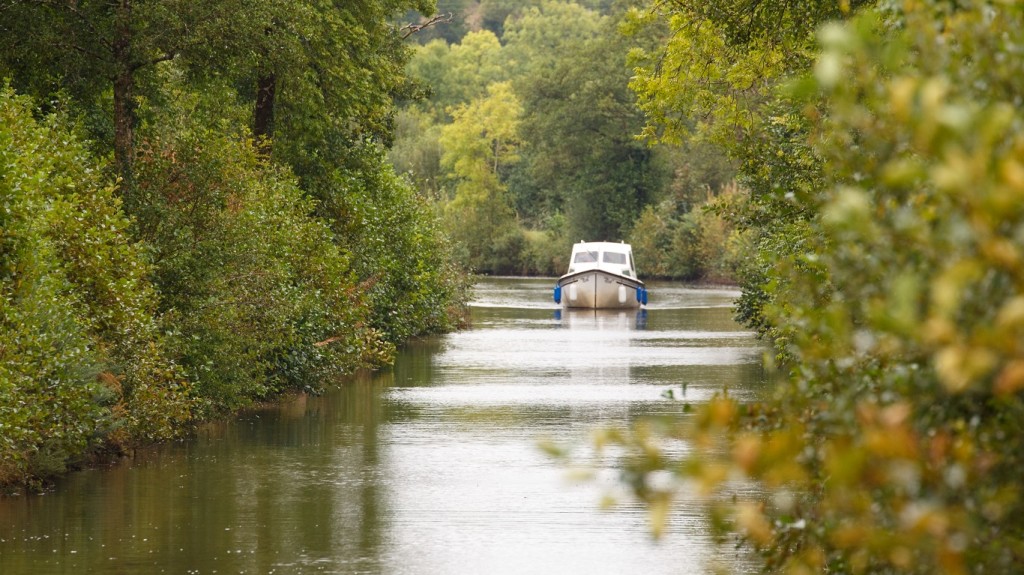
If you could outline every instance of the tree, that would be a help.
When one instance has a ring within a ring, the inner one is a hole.
[[[407,101],[397,115],[395,144],[389,154],[398,170],[409,174],[423,194],[436,199],[440,198],[443,175],[439,142],[442,126],[451,122],[451,114],[456,108],[484,95],[489,84],[506,79],[508,75],[502,47],[497,37],[489,31],[469,33],[461,42],[450,46],[444,40],[433,40],[418,48],[409,63],[409,74],[417,82],[427,87],[430,96],[422,100]]]
[[[290,389],[315,389],[335,373],[389,361],[395,345],[414,335],[451,329],[460,321],[467,288],[434,213],[384,161],[396,97],[416,95],[401,69],[410,51],[390,16],[409,5],[429,11],[431,2],[369,1],[354,3],[221,0],[201,3],[137,0],[96,3],[16,0],[0,4],[0,73],[44,103],[38,111],[5,90],[0,93],[0,147],[7,149],[0,186],[5,205],[0,270],[5,278],[0,295],[0,356],[0,428],[17,430],[0,438],[0,482],[42,475],[101,443],[118,447],[179,434],[192,417],[233,409]],[[99,161],[114,149],[115,166]]]
[[[774,105],[803,118],[809,151],[820,160],[820,187],[808,189],[806,231],[784,256],[776,256],[763,312],[778,331],[775,342],[787,357],[776,393],[762,402],[745,405],[723,395],[667,434],[690,440],[697,451],[683,461],[658,461],[657,438],[638,432],[613,436],[640,456],[630,459],[637,493],[663,514],[671,493],[651,491],[643,478],[653,469],[670,469],[737,498],[716,498],[711,505],[712,524],[739,535],[759,552],[765,572],[972,573],[1012,571],[1022,559],[1021,416],[1024,411],[1024,373],[1021,369],[1021,239],[1020,235],[1024,121],[1015,103],[1021,90],[1021,63],[1008,55],[1021,39],[1024,11],[1019,5],[932,1],[867,9],[847,22],[822,27],[820,56]],[[730,489],[723,481],[754,481],[764,495],[746,497]]]
[[[104,91],[112,90],[111,122],[113,135],[112,144],[119,173],[130,182],[134,154],[134,131],[138,122],[136,110],[140,76],[152,71],[157,64],[173,59],[202,37],[196,34],[224,29],[219,3],[195,3],[184,5],[163,1],[119,0],[115,2],[76,2],[15,0],[0,7],[0,14],[4,23],[0,41],[0,63],[14,78],[15,86],[43,100],[64,89],[72,94],[85,109],[90,109],[99,102]],[[204,39],[216,43],[218,36]]]
[[[627,39],[618,32],[624,15],[605,6],[608,16],[574,2],[545,1],[508,11],[501,40],[488,31],[469,33],[459,44],[449,47],[435,39],[419,49],[410,63],[410,74],[432,88],[429,102],[408,104],[402,116],[402,130],[391,156],[411,175],[425,193],[437,194],[439,165],[432,163],[436,151],[430,136],[438,126],[448,123],[459,106],[483,95],[486,87],[497,81],[510,81],[524,109],[518,135],[521,160],[498,172],[498,183],[508,191],[529,246],[527,259],[543,264],[532,271],[550,271],[553,252],[564,253],[566,246],[551,245],[587,236],[624,239],[644,206],[661,198],[673,167],[673,158],[634,139],[643,126],[643,116],[636,108],[636,97],[627,87],[631,73],[624,57],[633,43],[651,44],[655,38],[646,30]]]
[[[164,106],[148,105],[144,112],[155,121],[140,130],[137,193],[144,201],[135,218],[136,234],[150,246],[155,270],[152,276],[161,294],[160,305],[181,362],[204,401],[205,416],[233,410],[290,390],[317,390],[334,374],[388,361],[392,347],[369,325],[370,307],[352,269],[352,252],[337,245],[329,221],[313,216],[315,203],[303,193],[294,175],[281,166],[267,162],[250,143],[243,120],[224,124],[224,118],[245,118],[247,109],[237,102],[227,103],[213,95],[189,93],[187,86],[168,81]]]
[[[463,323],[470,279],[454,254],[455,250],[442,226],[443,219],[437,215],[436,209],[386,162],[385,152],[378,147],[367,146],[350,151],[349,160],[357,169],[333,172],[335,192],[317,210],[328,215],[338,244],[348,247],[353,257],[352,266],[368,299],[370,311],[369,325],[390,343],[398,345],[412,337],[449,331]]]
[[[435,122],[433,115],[414,106],[405,106],[396,114],[395,131],[395,143],[389,151],[389,159],[397,171],[408,176],[423,197],[436,201],[442,197],[442,188],[444,175],[441,165],[442,148],[440,142],[442,124]]]
[[[872,1],[832,2],[813,0],[787,0],[767,2],[748,0],[719,0],[711,3],[680,0],[661,4],[647,13],[633,12],[633,25],[659,27],[668,24],[667,36],[657,49],[634,50],[632,56],[637,71],[631,84],[648,119],[644,136],[672,144],[692,137],[719,145],[738,166],[740,184],[750,191],[748,203],[733,205],[729,218],[742,230],[750,230],[755,251],[740,271],[742,295],[738,303],[738,319],[770,338],[778,336],[762,311],[773,299],[765,288],[773,279],[777,259],[795,256],[812,233],[806,223],[818,210],[816,191],[824,184],[820,160],[808,144],[809,120],[799,112],[801,104],[792,100],[778,89],[808,68],[815,53],[815,29],[826,21],[848,17]]]
[[[19,0],[0,8],[6,23],[0,53],[5,64],[14,74],[16,84],[43,98],[64,85],[90,109],[105,89],[113,87],[113,147],[121,172],[130,180],[139,79],[139,75],[166,61],[180,59],[195,77],[228,76],[249,84],[253,103],[253,131],[258,140],[271,136],[276,126],[283,136],[293,139],[305,131],[343,120],[349,137],[388,136],[391,96],[407,89],[402,72],[407,50],[389,17],[408,7],[430,14],[434,4],[426,0],[368,0],[340,5],[324,0],[301,2],[223,0],[184,5],[160,0],[121,0],[109,3],[89,3]]]
[[[556,31],[579,19],[581,31],[591,30],[595,34],[559,39],[557,62],[540,59],[538,67],[525,66],[526,73],[515,81],[517,92],[521,94],[525,111],[522,129],[524,148],[523,176],[516,180],[517,205],[529,221],[537,223],[547,214],[563,211],[566,215],[569,236],[576,239],[597,238],[622,241],[644,205],[652,200],[662,181],[651,149],[634,138],[643,125],[643,115],[636,109],[634,95],[627,88],[630,73],[624,62],[628,39],[605,30],[614,29],[612,17],[602,17],[573,5],[562,9],[545,3],[544,12],[535,11],[524,17],[510,30],[517,42],[535,38],[546,46],[557,37]],[[527,49],[510,43],[508,49],[529,55]],[[577,18],[581,10],[588,18]]]
[[[388,140],[393,97],[410,89],[403,72],[409,49],[403,42],[398,28],[390,19],[403,9],[412,8],[429,15],[433,12],[434,2],[427,0],[363,0],[341,4],[324,0],[315,0],[297,5],[291,2],[281,3],[268,13],[269,20],[262,23],[266,40],[261,45],[262,54],[253,71],[254,98],[253,131],[257,140],[271,137],[276,127],[278,138],[290,142],[301,142],[310,138],[309,131],[320,132],[327,126],[343,124],[349,138],[373,137]],[[284,154],[285,161],[294,161],[293,152]]]
[[[609,32],[609,23],[597,11],[586,9],[577,3],[546,0],[537,6],[521,7],[519,11],[510,14],[501,37],[505,45],[506,58],[512,74],[520,78],[548,70],[565,56],[564,50],[570,49],[582,42],[596,38]]]
[[[382,149],[391,144],[396,98],[415,99],[419,90],[403,72],[411,50],[392,17],[409,6],[429,15],[434,2],[403,0],[365,0],[341,3],[318,0],[300,3],[266,0],[259,4],[245,6],[246,49],[229,51],[242,59],[236,62],[224,61],[218,53],[197,53],[185,63],[191,76],[207,81],[214,90],[223,84],[217,73],[244,87],[239,96],[251,106],[254,137],[260,153],[297,174],[302,192],[312,201],[312,212],[329,223],[339,249],[353,257],[352,266],[363,286],[373,286],[365,303],[370,309],[369,324],[393,346],[412,335],[451,328],[460,321],[461,272],[445,259],[445,235],[430,222],[434,214],[394,175],[392,167],[382,161]],[[399,251],[417,238],[423,243],[418,250]]]
[[[519,250],[516,217],[506,187],[501,183],[500,175],[507,167],[518,160],[518,127],[522,109],[508,81],[489,85],[486,97],[475,100],[452,111],[454,122],[442,129],[441,141],[444,151],[441,162],[451,169],[457,183],[454,196],[446,208],[455,236],[468,252],[468,265],[482,271],[502,271],[498,266]]]
[[[459,43],[448,45],[444,40],[434,40],[418,48],[409,63],[409,74],[418,81],[429,88],[429,99],[409,103],[410,105],[428,110],[437,122],[447,122],[451,120],[450,110],[485,94],[489,84],[508,79],[509,72],[506,68],[502,45],[497,37],[489,31],[468,33]]]

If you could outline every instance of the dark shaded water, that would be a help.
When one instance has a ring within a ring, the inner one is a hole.
[[[46,495],[0,500],[0,574],[141,573],[206,574],[210,573],[535,574],[704,573],[706,560],[721,553],[711,545],[704,520],[695,509],[679,508],[664,539],[652,541],[644,509],[629,503],[599,511],[601,496],[616,487],[615,469],[599,469],[594,481],[579,480],[536,448],[540,438],[576,446],[578,460],[596,462],[586,446],[587,433],[596,426],[625,424],[648,415],[682,415],[682,402],[665,399],[664,390],[686,388],[686,401],[700,403],[727,385],[734,395],[756,394],[763,381],[758,343],[731,320],[732,291],[686,289],[675,284],[653,285],[651,306],[640,312],[564,312],[550,301],[551,280],[493,279],[478,285],[470,330],[417,343],[402,353],[393,369],[356,380],[321,397],[305,398],[204,429],[195,440],[149,451],[114,467],[71,474]]]

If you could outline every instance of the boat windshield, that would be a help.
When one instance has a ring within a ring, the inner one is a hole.
[[[603,257],[603,261],[607,263],[616,264],[627,264],[627,257],[625,253],[613,252],[604,252]]]
[[[581,251],[576,254],[573,263],[592,263],[598,261],[598,251]]]

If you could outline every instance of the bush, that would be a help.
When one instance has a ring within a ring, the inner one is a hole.
[[[369,306],[368,322],[389,344],[398,345],[415,336],[453,330],[466,318],[464,305],[468,298],[469,277],[454,261],[452,244],[428,200],[418,195],[410,183],[397,175],[387,161],[383,151],[370,142],[350,148],[345,166],[335,169],[327,180],[311,182],[311,194],[320,199],[316,210],[331,226],[335,233],[335,241],[352,253],[352,269]]]
[[[34,120],[30,101],[0,89],[0,195],[4,204],[0,219],[0,273],[3,277],[0,326],[0,482],[21,481],[62,471],[66,464],[107,440],[123,443],[173,436],[191,417],[190,389],[172,362],[167,358],[155,315],[156,296],[149,282],[150,270],[140,246],[129,240],[129,223],[121,211],[112,185],[103,181],[101,169],[59,115]]]
[[[157,282],[177,353],[209,410],[232,410],[289,389],[319,389],[328,375],[385,360],[390,352],[369,325],[365,293],[357,286],[350,255],[339,249],[326,222],[311,216],[316,203],[304,198],[294,177],[262,161],[243,135],[204,125],[202,107],[190,108],[186,96],[175,100],[183,107],[172,110],[145,133],[137,162],[135,197],[139,234],[153,245]]]
[[[548,219],[546,231],[534,230],[528,230],[523,233],[526,243],[524,258],[526,262],[524,272],[530,274],[560,276],[566,272],[571,251],[571,241],[565,237],[565,219],[559,213]]]
[[[638,430],[613,437],[640,455],[633,460],[636,491],[663,517],[669,492],[651,493],[642,477],[653,470],[669,468],[708,488],[729,492],[740,481],[755,483],[760,495],[716,499],[710,517],[721,534],[736,533],[759,552],[765,572],[806,573],[1013,573],[1024,560],[1024,497],[1019,480],[1024,461],[1024,256],[1024,118],[1018,106],[1024,72],[1014,47],[1024,41],[1024,8],[1016,4],[933,2],[906,3],[902,13],[888,7],[821,30],[824,48],[811,75],[796,86],[814,131],[811,138],[827,184],[807,200],[817,213],[791,232],[790,244],[764,273],[767,296],[763,319],[774,330],[788,369],[774,397],[760,404],[743,405],[724,395],[668,434],[689,439],[696,450],[684,461],[658,460],[657,438]]]
[[[651,277],[731,283],[735,280],[739,261],[746,250],[743,236],[722,212],[746,195],[734,182],[715,196],[706,191],[704,201],[685,211],[679,210],[689,208],[690,202],[681,203],[670,199],[644,209],[629,236],[642,276]]]

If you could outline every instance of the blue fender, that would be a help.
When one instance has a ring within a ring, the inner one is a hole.
[[[553,298],[556,304],[560,304],[561,300],[561,286],[557,284],[554,288],[553,293]]]

